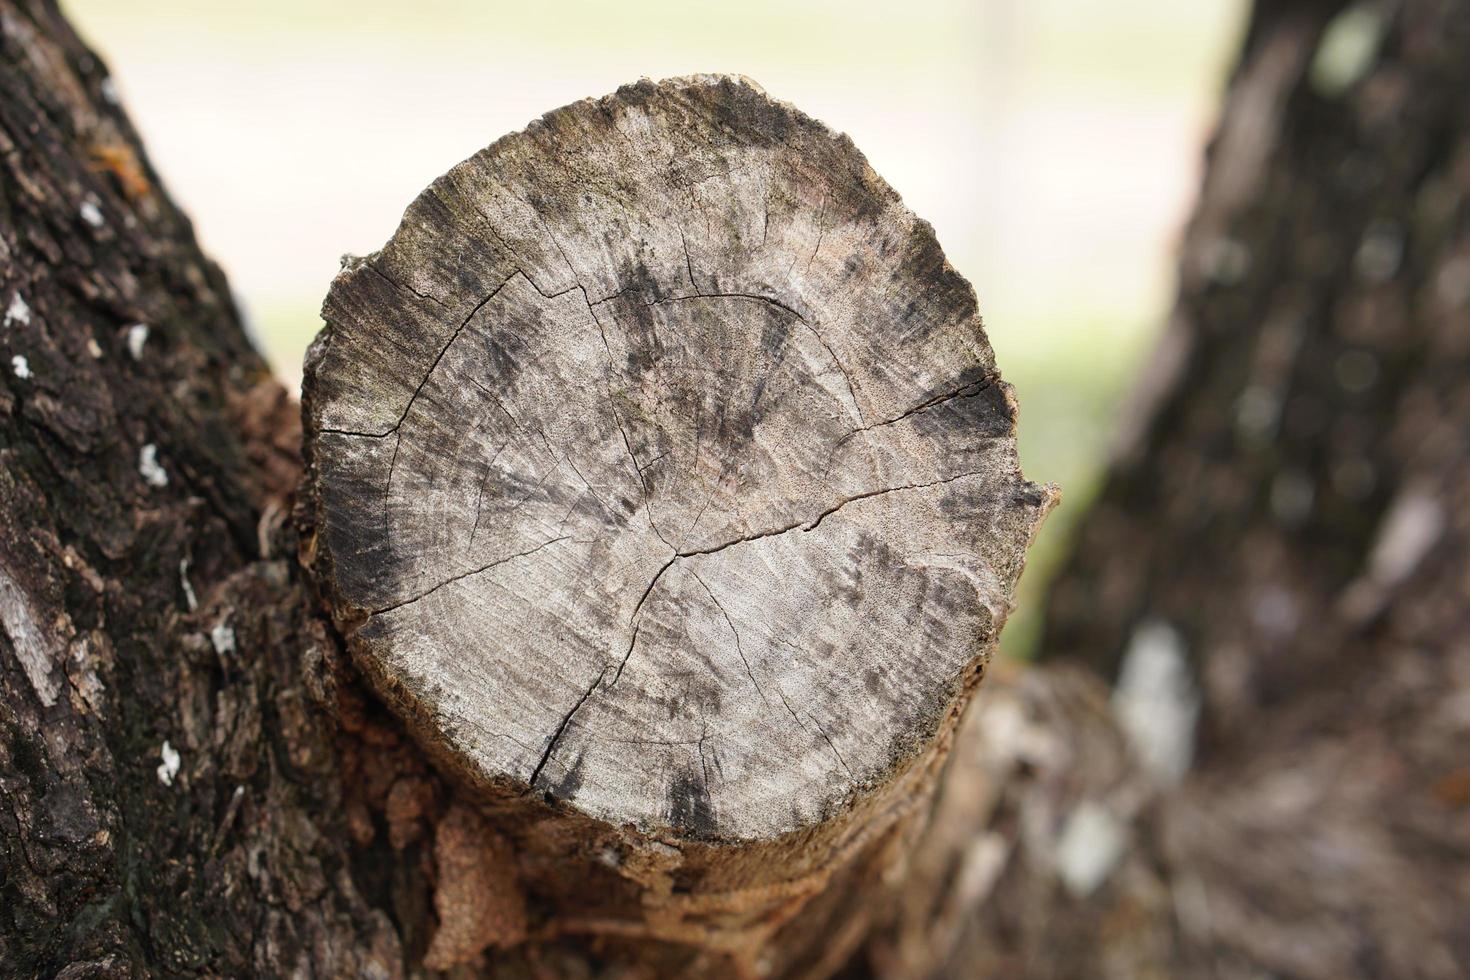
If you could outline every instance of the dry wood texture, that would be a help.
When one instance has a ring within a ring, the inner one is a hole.
[[[846,139],[737,78],[699,77],[636,85],[558,110],[460,164],[422,193],[382,252],[346,263],[325,304],[326,327],[308,355],[305,384],[313,563],[338,623],[365,672],[446,763],[499,800],[535,791],[599,822],[674,841],[735,844],[798,838],[815,871],[916,790],[917,761],[933,762],[1005,619],[1026,547],[1054,492],[1022,481],[1015,458],[1015,403],[998,374],[970,286],[946,263],[929,226],[914,217]],[[741,873],[768,884],[797,869],[769,866]]]

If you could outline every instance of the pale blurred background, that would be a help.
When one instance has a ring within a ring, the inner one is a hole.
[[[952,263],[973,282],[1004,374],[1019,391],[1021,456],[1028,478],[1061,484],[1065,499],[1038,541],[1004,645],[1011,655],[1026,656],[1035,642],[1037,601],[1066,537],[1093,492],[1115,406],[1165,318],[1173,286],[1173,247],[1196,190],[1203,147],[1244,21],[1244,0],[907,0],[790,0],[476,3],[465,0],[263,0],[241,5],[172,0],[62,0],[74,22],[110,61],[121,94],[168,185],[192,217],[205,248],[224,266],[266,353],[289,384],[298,384],[303,351],[319,327],[318,307],[343,253],[366,254],[383,245],[412,197],[453,164],[551,108],[636,80],[710,71],[741,73],[850,136],[915,212],[931,221]]]

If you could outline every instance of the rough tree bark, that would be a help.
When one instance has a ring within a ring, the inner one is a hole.
[[[429,971],[506,976],[829,974],[864,937],[899,886],[956,721],[1003,620],[1025,542],[1050,493],[1018,482],[1011,433],[1015,409],[997,375],[967,287],[944,263],[931,237],[841,139],[737,82],[707,82],[673,93],[644,86],[565,112],[500,146],[508,173],[561,121],[602,125],[600,112],[663,100],[728,149],[750,144],[734,185],[692,146],[667,147],[667,199],[642,215],[651,249],[601,269],[601,243],[580,240],[555,206],[485,223],[507,240],[452,253],[463,214],[432,215],[443,183],[420,200],[391,248],[343,275],[312,372],[316,437],[313,488],[395,450],[380,478],[413,496],[375,495],[387,518],[357,525],[321,493],[304,509],[305,541],[288,518],[301,458],[295,407],[245,339],[224,283],[159,185],[100,65],[47,0],[0,1],[0,305],[4,305],[0,571],[0,964],[6,974],[78,977],[194,974],[392,977]],[[525,534],[558,523],[625,551],[642,601],[595,573],[558,580],[551,565],[521,569],[528,610],[575,606],[594,625],[586,649],[534,621],[466,644],[487,570]],[[491,698],[479,723],[520,720],[526,746],[487,755],[472,712],[451,713],[415,673],[409,647],[383,638],[394,611],[441,612],[459,683],[485,679],[464,667],[521,668],[523,715]],[[466,409],[470,433],[506,436],[500,479],[450,489],[435,480],[435,431],[415,409]],[[532,411],[545,431],[521,441],[465,386],[476,358],[519,399],[525,392],[502,372],[536,341],[537,370],[586,382],[502,407]],[[755,186],[767,192],[758,261],[785,259],[791,290],[770,292],[738,265],[723,214],[753,243],[755,198],[700,198]],[[613,767],[594,755],[594,739],[637,710],[662,737]],[[832,674],[793,667],[799,686],[785,692],[764,643],[831,644]],[[683,630],[708,641],[690,696],[653,670]],[[437,766],[359,681],[338,633],[435,753]],[[472,539],[449,550],[404,503],[439,505]],[[836,583],[869,629],[816,624]],[[342,313],[381,286],[379,344]],[[357,344],[365,392],[322,368]],[[781,590],[732,557],[761,553],[790,576]],[[716,368],[712,381],[657,388],[659,371]],[[295,554],[311,560],[336,623],[321,615]],[[671,718],[624,694],[593,704],[616,683],[660,697]],[[544,487],[518,517],[504,499],[533,475]],[[535,629],[548,665],[534,672],[515,660]],[[926,646],[894,636],[895,621],[920,614]],[[680,429],[673,399],[718,418]],[[809,162],[775,151],[782,139],[818,154]],[[419,552],[417,566],[386,545],[386,532]],[[762,636],[760,617],[784,617],[781,637]],[[760,786],[761,755],[786,781]],[[747,499],[723,485],[740,478],[759,490]],[[884,547],[914,568],[866,558]],[[720,441],[734,460],[705,456]]]
[[[7,976],[280,975],[396,975],[415,938],[390,919],[395,883],[410,905],[422,880],[408,860],[394,882],[372,871],[373,848],[352,848],[353,814],[363,812],[357,841],[373,835],[361,799],[379,800],[394,771],[423,772],[389,732],[373,732],[374,751],[384,753],[349,792],[339,776],[362,772],[360,748],[371,723],[344,713],[329,664],[336,655],[295,574],[287,504],[299,471],[297,411],[243,333],[222,274],[200,254],[187,221],[165,195],[117,101],[105,68],[78,40],[50,2],[0,3],[0,377],[0,865],[0,972]],[[336,732],[321,704],[345,720]]]
[[[978,700],[974,743],[961,736],[955,754],[978,772],[971,795],[989,835],[965,840],[984,898],[948,966],[954,976],[1463,977],[1470,969],[1470,701],[1470,113],[1470,7],[1430,0],[1345,5],[1260,0],[1211,151],[1201,198],[1182,250],[1178,306],[1102,493],[1056,583],[1047,617],[1046,666],[1016,678],[991,677]],[[872,963],[923,963],[931,924],[916,900],[902,927],[872,947]],[[1115,682],[1112,690],[1063,659],[1081,659]]]

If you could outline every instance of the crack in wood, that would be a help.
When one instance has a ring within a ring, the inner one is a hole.
[[[942,485],[966,478],[987,475],[982,471],[961,473],[950,477],[924,483],[908,484],[883,488],[858,494],[845,498],[821,513],[809,523],[804,520],[766,531],[740,537],[712,547],[677,553],[676,558],[684,558],[717,553],[735,545],[785,534],[798,529],[809,532],[814,530],[828,517],[854,502],[895,492],[927,488]]]
[[[849,778],[855,781],[855,777],[847,762],[823,727],[808,712],[807,716],[811,723],[810,725],[802,721],[800,717],[792,706],[779,682],[775,686],[779,697],[790,715],[800,728],[809,732],[814,730],[825,741],[833,755],[846,772]]]
[[[781,535],[799,529],[808,532],[814,530],[829,516],[851,503],[899,491],[929,488],[984,474],[977,472],[968,472],[936,481],[880,489],[846,498],[820,514],[808,524],[803,521],[768,531],[740,537],[709,548],[675,553],[654,575],[636,604],[629,620],[632,630],[630,640],[610,687],[617,684],[635,648],[641,624],[639,617],[645,603],[662,577],[679,559],[716,554],[736,545]],[[696,577],[725,616],[736,639],[737,649],[749,675],[751,682],[764,701],[768,703],[763,690],[757,681],[740,645],[739,635],[723,606],[703,579],[695,573]]]
[[[690,281],[690,286],[698,292],[699,290],[692,263],[692,258],[689,251],[687,239],[681,227],[679,232],[686,262],[686,268]]]
[[[748,659],[744,653],[739,632],[724,606],[720,601],[703,577],[697,571],[691,573],[715,604],[728,625],[735,640],[736,649],[751,683],[756,690],[763,703],[769,703],[764,691],[756,679]]]
[[[434,304],[443,309],[449,309],[448,305],[435,297],[422,292],[406,284],[398,282],[389,276],[372,261],[368,260],[362,264],[370,271],[376,274],[385,281],[398,290],[407,292],[421,299]]]
[[[857,434],[892,425],[953,400],[973,397],[991,388],[999,379],[998,374],[992,373],[977,381],[969,383],[951,391],[929,398],[891,418],[875,422],[853,430],[846,435],[837,443],[837,447]]]
[[[999,373],[991,372],[979,380],[925,400],[893,417],[855,428],[839,439],[831,448],[823,474],[830,473],[832,464],[839,449],[857,435],[900,423],[911,417],[928,411],[954,400],[974,397],[992,388],[999,380]]]
[[[774,298],[759,293],[721,292],[697,292],[693,295],[668,297],[644,303],[649,307],[699,299],[727,299],[757,301],[770,305],[791,315],[811,333],[830,358],[834,366],[843,377],[852,404],[852,408],[861,427],[867,423],[856,395],[856,390],[848,370],[820,331],[806,317],[790,306]],[[692,267],[690,273],[692,279]]]
[[[541,774],[574,716],[578,712],[601,682],[607,671],[605,665],[597,677],[566,714],[558,727],[551,737],[544,752],[532,773],[528,783],[534,789],[537,785]]]
[[[430,365],[423,378],[414,390],[398,419],[390,428],[380,433],[375,433],[325,427],[320,427],[319,432],[378,439],[384,438],[398,431],[409,413],[418,397],[447,352],[470,322],[518,273],[530,284],[530,279],[519,269],[515,269],[485,297],[477,303],[461,323],[457,326]]]
[[[475,518],[469,540],[465,550],[470,551],[473,547],[475,537],[479,530],[484,492],[494,465],[503,451],[509,444],[509,440],[505,440],[497,449],[485,466],[484,473],[480,482],[476,500]]]
[[[370,615],[381,615],[414,603],[451,584],[482,573],[514,560],[526,557],[554,544],[571,539],[571,536],[563,535],[548,540],[526,551],[503,557],[480,567],[455,575],[418,594],[397,603],[371,610]]]

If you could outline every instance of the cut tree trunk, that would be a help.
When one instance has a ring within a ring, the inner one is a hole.
[[[548,910],[545,929],[660,941],[725,954],[736,973],[770,975],[841,963],[903,866],[961,712],[992,651],[1031,537],[1054,494],[1018,476],[1014,405],[979,323],[973,291],[945,262],[928,225],[915,219],[847,141],[739,78],[703,77],[637,85],[556,111],[453,169],[418,198],[383,251],[349,263],[333,285],[305,372],[310,564],[357,664],[443,767],[480,800],[488,829],[523,865],[503,889]],[[493,940],[508,947],[526,937],[519,910]]]

